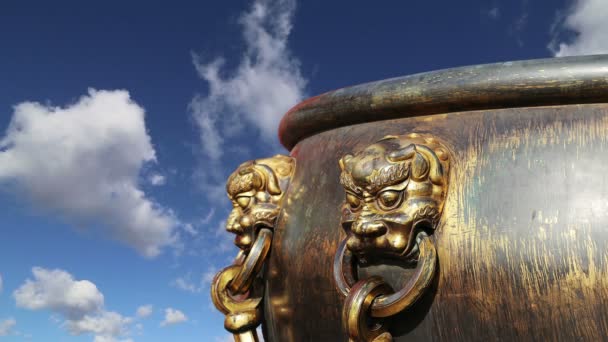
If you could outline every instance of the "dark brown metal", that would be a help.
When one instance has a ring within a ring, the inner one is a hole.
[[[305,138],[324,131],[349,125],[382,120],[465,111],[484,110],[490,109],[606,102],[608,95],[608,55],[543,59],[470,66],[435,71],[363,84],[332,91],[311,98],[295,106],[284,116],[279,129],[279,139],[289,151],[300,141]]]
[[[418,236],[417,246],[421,246],[417,264],[413,273],[406,283],[399,288],[398,291],[379,296],[374,300],[373,304],[370,308],[372,317],[388,317],[399,313],[414,305],[417,300],[421,298],[428,289],[436,272],[437,259],[436,250],[430,238],[425,232],[421,232]],[[346,247],[346,240],[343,240],[339,245],[334,262],[333,270],[334,278],[338,291],[346,297],[351,291],[351,289],[358,280],[356,259]]]
[[[264,268],[263,327],[266,341],[345,341],[349,338],[341,322],[346,296],[335,288],[333,261],[339,245],[348,235],[340,229],[342,216],[340,211],[345,199],[337,160],[354,151],[360,151],[387,135],[402,135],[414,132],[439,138],[450,156],[449,187],[438,226],[431,237],[437,253],[436,275],[427,290],[411,307],[385,321],[390,331],[377,337],[405,341],[600,341],[608,336],[608,160],[608,56],[594,56],[467,67],[406,77],[343,89],[308,100],[292,110],[283,120],[281,137],[298,164],[274,224],[272,248]],[[367,280],[376,275],[397,291],[416,275],[416,266],[397,261],[380,265],[358,264],[357,279]],[[346,284],[356,283],[355,277],[343,276]],[[342,266],[356,261],[346,255]]]
[[[433,236],[438,254],[438,274],[431,289],[410,311],[396,317],[391,325],[391,333],[396,341],[571,341],[575,340],[600,341],[608,334],[608,215],[608,103],[543,107],[513,108],[389,120],[339,128],[312,136],[302,141],[292,152],[299,166],[292,181],[282,213],[277,223],[266,278],[265,323],[269,341],[343,341],[345,337],[340,324],[343,297],[334,287],[332,265],[338,244],[346,235],[338,229],[341,217],[336,212],[344,200],[342,187],[338,181],[340,173],[336,160],[345,154],[368,145],[386,135],[418,131],[441,137],[450,149],[453,160],[442,223]],[[398,288],[410,279],[412,270],[396,266],[359,268],[361,278],[380,275],[394,288]]]

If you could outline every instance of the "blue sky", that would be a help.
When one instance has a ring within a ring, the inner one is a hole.
[[[515,0],[440,2],[387,1],[373,5],[368,1],[290,1],[249,0],[216,2],[186,1],[171,4],[151,1],[49,2],[5,1],[0,7],[0,275],[0,341],[226,341],[222,316],[212,307],[209,297],[209,279],[237,253],[228,233],[223,232],[223,222],[230,208],[223,189],[226,176],[241,162],[283,151],[276,138],[276,128],[283,113],[305,97],[353,84],[455,66],[557,56],[608,53],[608,4],[603,0]]]

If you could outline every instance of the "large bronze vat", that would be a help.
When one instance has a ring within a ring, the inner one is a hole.
[[[213,293],[215,304],[227,315],[226,326],[239,340],[256,339],[251,330],[261,323],[266,341],[333,341],[360,340],[433,341],[608,341],[608,55],[524,61],[456,68],[375,82],[333,91],[302,102],[287,113],[280,124],[279,137],[291,155],[255,161],[243,165],[229,178],[228,191],[235,208],[228,221],[228,230],[235,233],[242,251],[231,270],[217,275]]]

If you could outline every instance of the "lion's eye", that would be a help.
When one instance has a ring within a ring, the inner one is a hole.
[[[247,196],[241,196],[243,197],[238,197],[236,200],[239,206],[244,209],[245,208],[249,205],[251,198]]]
[[[402,197],[402,192],[400,191],[391,190],[387,190],[379,194],[378,199],[378,204],[379,202],[381,208],[384,209],[391,209],[395,207],[400,204],[401,203],[399,203]]]
[[[349,193],[346,193],[346,199],[348,204],[350,205],[351,209],[357,209],[359,208],[361,204],[361,200],[357,197]]]

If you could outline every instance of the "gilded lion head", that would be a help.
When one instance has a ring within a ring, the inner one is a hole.
[[[440,218],[447,189],[448,155],[444,147],[435,139],[415,134],[404,136],[388,136],[358,152],[353,155],[345,155],[339,162],[342,171],[340,181],[346,191],[346,198],[342,208],[342,226],[347,234],[347,249],[362,258],[377,256],[404,258],[409,258],[414,250],[416,231],[421,229],[430,230],[435,229]]]
[[[263,227],[274,228],[275,222],[279,214],[282,200],[294,169],[294,158],[282,155],[277,155],[273,157],[249,161],[242,164],[229,176],[226,187],[227,193],[233,205],[233,209],[228,218],[226,224],[227,231],[236,234],[235,243],[243,251],[248,252],[252,245],[257,232]]]

